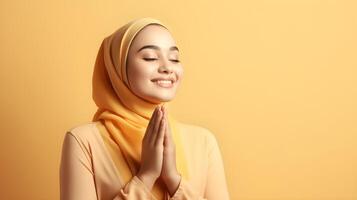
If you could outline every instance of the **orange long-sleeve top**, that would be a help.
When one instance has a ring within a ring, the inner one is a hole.
[[[103,136],[95,124],[97,122],[90,122],[73,127],[66,132],[62,146],[62,151],[60,165],[60,200],[147,200],[149,199],[156,200],[155,196],[137,176],[133,176],[129,182],[123,182],[120,178],[120,174],[115,166],[116,158],[112,158],[110,151],[120,152],[119,148],[110,137]],[[229,194],[227,186],[223,161],[217,141],[213,133],[209,130],[203,127],[179,122],[178,127],[180,131],[182,142],[190,176],[188,180],[181,178],[178,188],[172,196],[166,198],[172,200],[229,200]],[[111,148],[108,148],[107,142]]]

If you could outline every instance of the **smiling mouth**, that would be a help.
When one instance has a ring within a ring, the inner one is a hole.
[[[152,82],[156,83],[154,84],[160,87],[167,88],[172,88],[174,84],[175,83],[171,80],[153,80]]]

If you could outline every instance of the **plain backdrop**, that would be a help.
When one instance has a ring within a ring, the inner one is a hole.
[[[0,134],[0,200],[25,199],[42,200],[59,199],[59,166],[62,142],[66,131],[70,128],[90,121],[96,109],[91,96],[91,79],[95,60],[100,44],[105,37],[130,20],[141,17],[151,17],[159,19],[168,26],[180,49],[180,58],[185,70],[185,76],[176,98],[171,104],[171,112],[181,121],[206,127],[215,134],[222,152],[230,193],[233,200],[357,200],[357,20],[357,1],[338,0],[261,0],[239,1],[235,0],[205,1],[201,0],[189,1],[126,1],[62,0],[58,1],[38,0],[1,1],[0,6]]]

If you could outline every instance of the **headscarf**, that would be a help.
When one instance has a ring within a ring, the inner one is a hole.
[[[163,23],[158,20],[147,17],[133,20],[124,25],[103,40],[96,59],[93,75],[92,84],[92,96],[94,101],[98,108],[91,121],[100,121],[99,131],[110,135],[110,136],[119,147],[121,152],[110,152],[113,158],[121,156],[125,159],[120,159],[116,164],[117,169],[122,179],[126,184],[137,173],[140,168],[142,144],[142,140],[151,117],[157,105],[165,103],[155,104],[135,95],[130,88],[127,75],[127,59],[129,48],[136,34],[147,25],[152,24],[157,24],[166,27]],[[188,178],[188,173],[182,145],[177,126],[178,121],[175,120],[169,112],[168,115],[168,121],[176,148],[176,161],[177,169],[183,178]],[[153,186],[153,194],[158,199],[163,199],[166,191],[167,192],[163,182],[158,179]]]

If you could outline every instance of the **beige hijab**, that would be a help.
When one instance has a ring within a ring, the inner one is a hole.
[[[102,135],[108,135],[119,147],[122,152],[111,152],[113,159],[117,161],[116,165],[118,173],[125,184],[137,173],[140,167],[141,149],[142,140],[152,114],[155,108],[159,104],[154,104],[143,99],[137,96],[132,92],[128,83],[126,61],[129,48],[132,41],[136,34],[147,25],[152,24],[156,24],[166,27],[159,21],[152,18],[141,18],[129,22],[104,39],[100,47],[96,60],[92,82],[92,91],[93,99],[98,109],[93,117],[92,121],[100,121],[100,123],[96,123]],[[183,179],[188,177],[188,173],[183,149],[177,127],[177,122],[169,112],[168,116],[170,129],[172,133],[176,148],[176,160],[177,168]],[[158,179],[153,188],[153,195],[158,199],[164,199],[167,194],[166,187],[162,181]],[[107,141],[105,145],[111,145]]]

